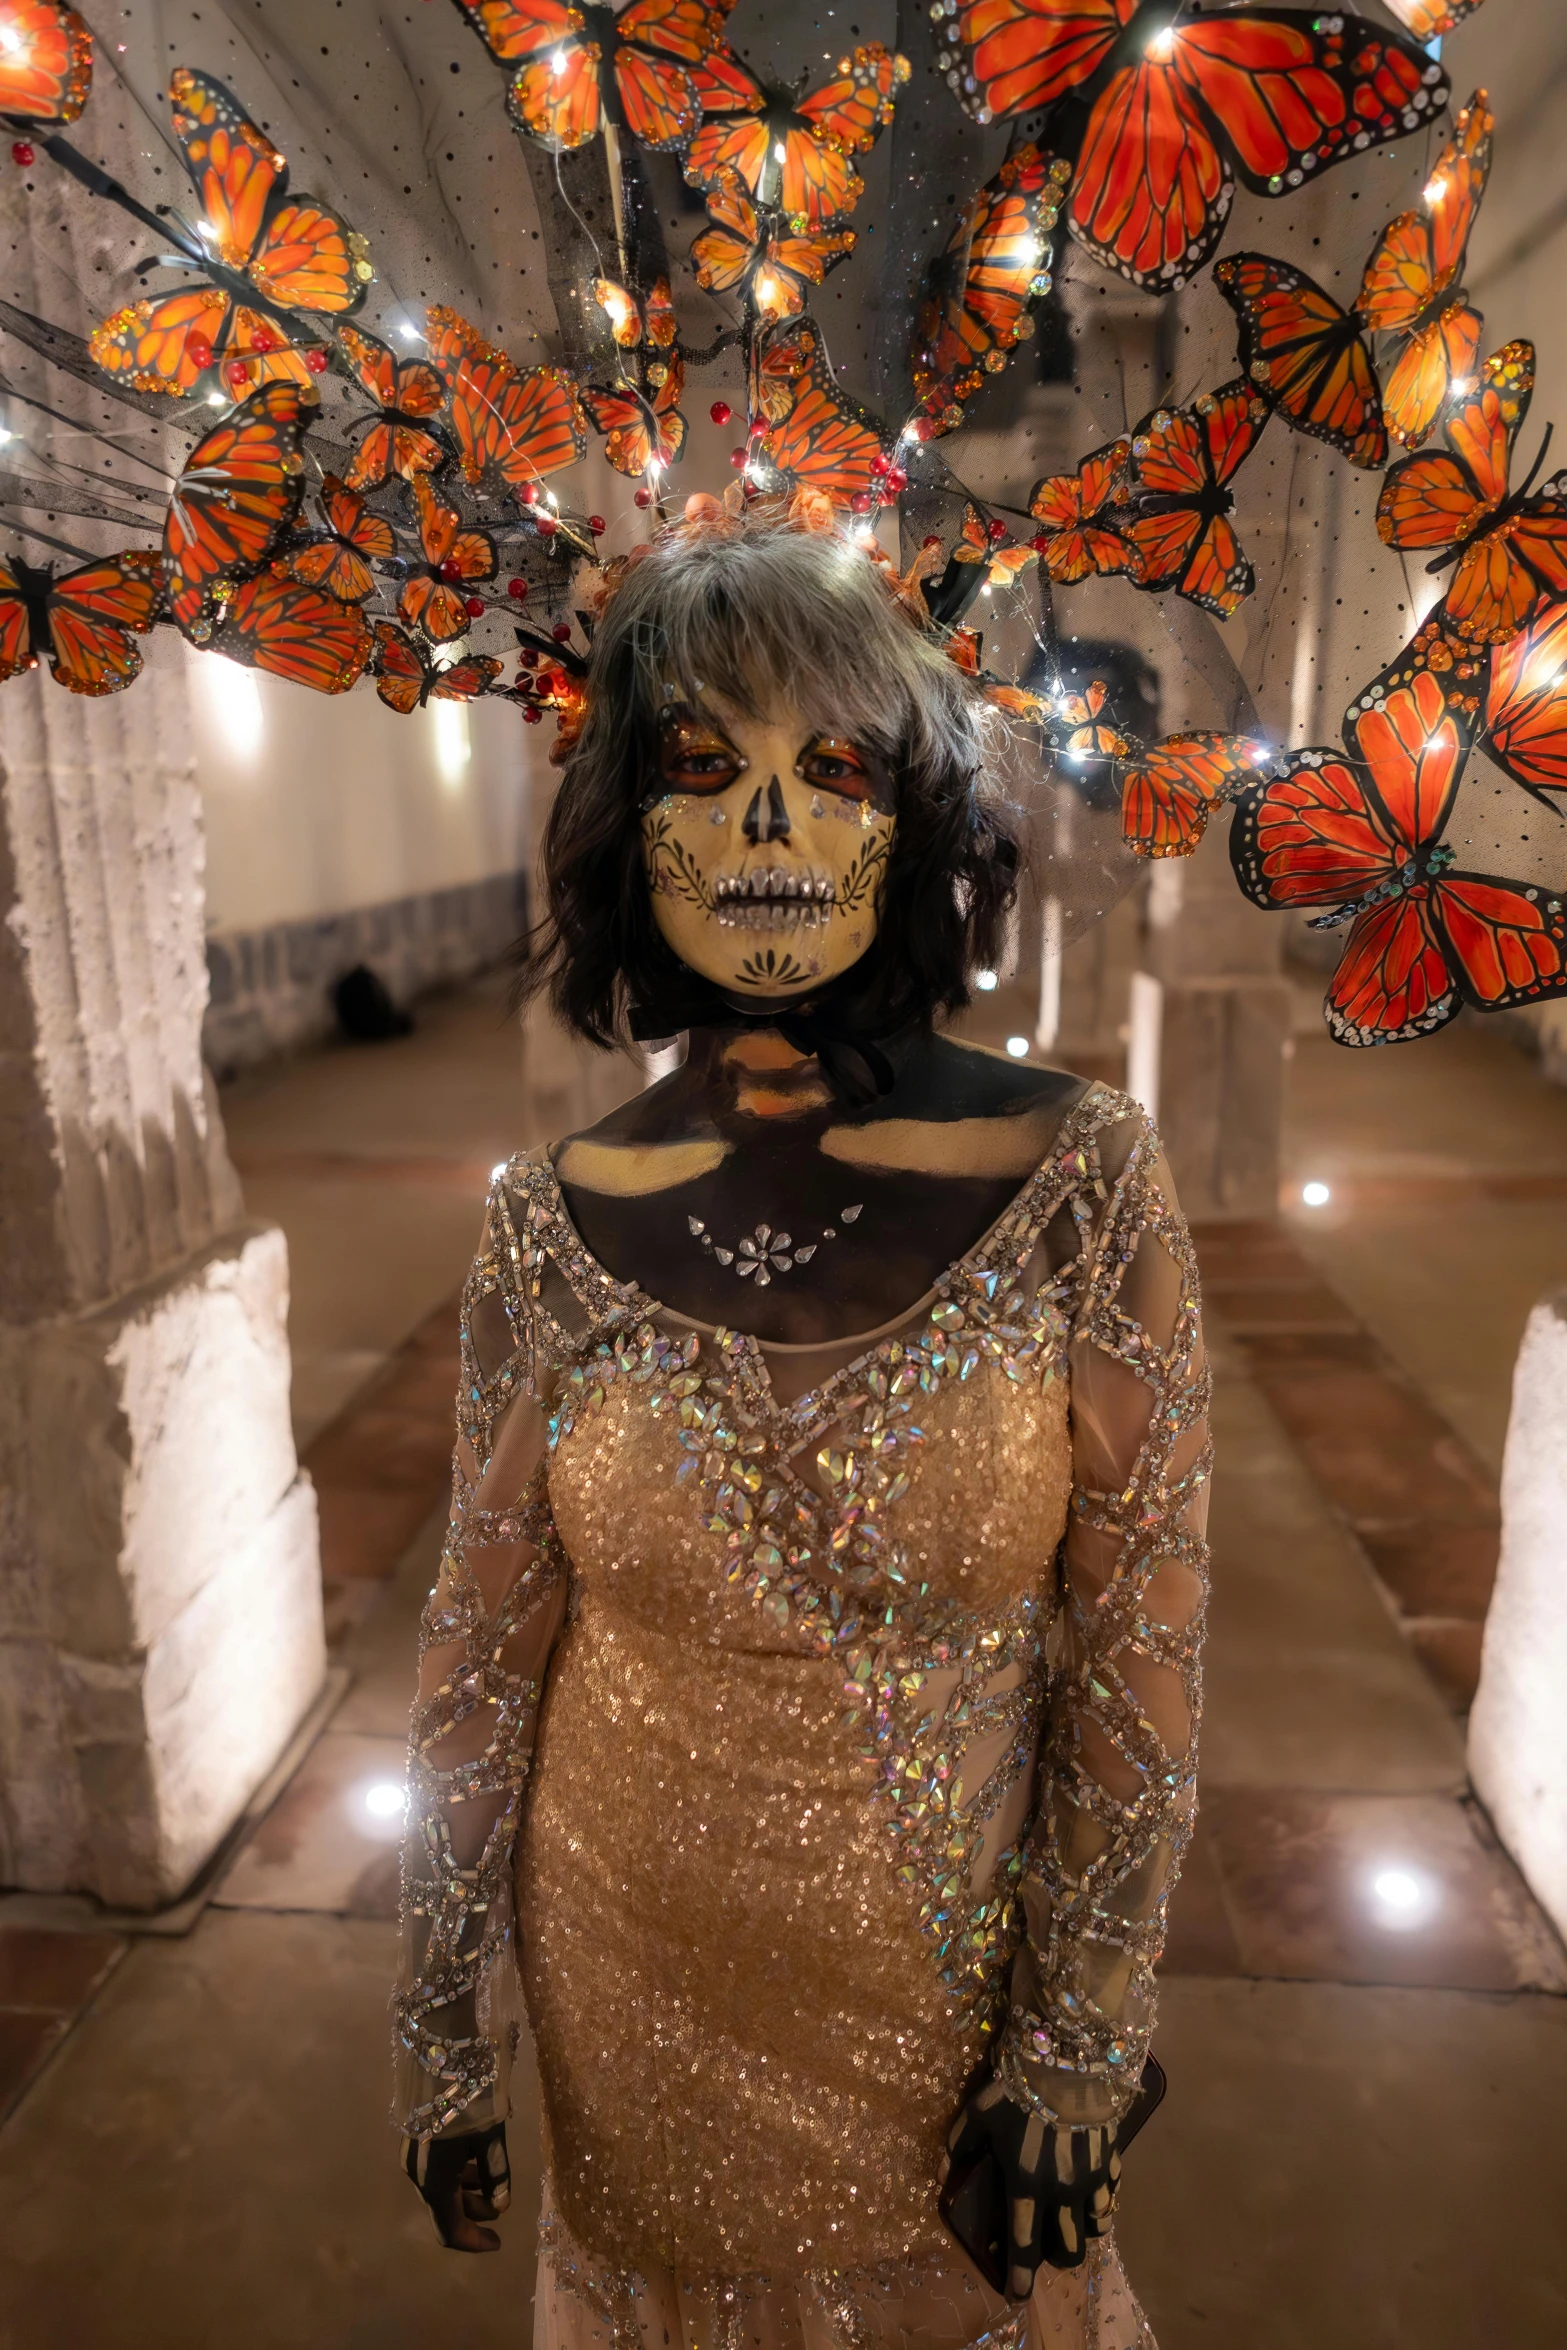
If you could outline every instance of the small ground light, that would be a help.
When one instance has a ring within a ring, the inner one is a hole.
[[[990,992],[996,990],[998,983],[998,975],[993,971],[986,970],[975,973],[975,985],[978,990],[985,992]]]
[[[406,1797],[403,1785],[397,1782],[385,1781],[372,1783],[365,1791],[363,1800],[366,1810],[376,1819],[389,1819],[405,1810]]]
[[[1008,1038],[1006,1042],[1006,1049],[1009,1055],[1018,1059],[1026,1057],[1029,1047],[1027,1037],[1015,1035]]]
[[[1405,1931],[1420,1927],[1429,1921],[1437,1905],[1437,1888],[1428,1878],[1407,1867],[1392,1865],[1378,1868],[1370,1878],[1369,1887],[1376,1921],[1388,1930]]]
[[[1329,1203],[1331,1196],[1330,1186],[1319,1180],[1307,1181],[1302,1187],[1301,1196],[1304,1205],[1313,1208],[1323,1207]]]

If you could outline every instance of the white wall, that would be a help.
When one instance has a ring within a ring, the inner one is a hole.
[[[385,708],[367,683],[340,697],[326,697],[192,649],[198,775],[205,807],[207,931],[230,933],[338,913],[460,885],[518,869],[528,858],[530,782],[547,792],[552,775],[546,760],[554,726],[528,727],[511,704],[435,704],[404,719]]]

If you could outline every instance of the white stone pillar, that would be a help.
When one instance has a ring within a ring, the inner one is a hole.
[[[1560,1932],[1567,1934],[1567,1289],[1539,1302],[1530,1316],[1517,1360],[1501,1485],[1502,1529],[1500,1560],[1485,1628],[1480,1683],[1470,1718],[1468,1753],[1473,1782],[1504,1843]]]

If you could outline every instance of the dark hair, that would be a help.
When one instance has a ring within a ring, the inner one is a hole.
[[[657,757],[658,713],[667,701],[711,690],[747,715],[760,716],[787,695],[815,728],[849,735],[885,757],[896,782],[896,827],[880,899],[877,938],[855,971],[859,1014],[885,1033],[967,1003],[971,973],[998,963],[1004,919],[1016,895],[1019,849],[1010,809],[984,780],[985,757],[1000,716],[933,638],[897,606],[861,545],[841,531],[810,531],[753,516],[731,526],[671,530],[633,563],[608,601],[590,653],[587,721],[567,756],[542,843],[543,917],[518,950],[520,1003],[546,990],[558,1018],[581,1037],[606,1048],[623,1037],[631,1007],[656,1012],[661,995],[690,977],[657,930],[642,857],[641,810]]]

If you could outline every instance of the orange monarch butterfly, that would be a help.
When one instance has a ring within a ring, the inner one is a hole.
[[[1536,796],[1553,791],[1567,792],[1567,601],[1539,606],[1529,626],[1491,653],[1482,745],[1517,783]]]
[[[374,626],[374,665],[379,699],[403,716],[433,699],[470,700],[486,694],[502,672],[503,662],[492,656],[470,656],[442,668],[433,662],[418,644],[392,623],[381,621]]]
[[[318,504],[328,535],[290,553],[284,560],[288,574],[301,583],[322,588],[342,601],[360,603],[371,594],[376,584],[371,561],[386,560],[396,554],[396,537],[389,520],[368,510],[362,498],[331,473],[324,474]]]
[[[912,362],[913,389],[924,413],[914,422],[914,435],[925,441],[955,429],[962,422],[963,406],[981,387],[987,374],[999,373],[1017,343],[1034,333],[1030,305],[1049,291],[1052,279],[1049,238],[1058,218],[1071,166],[1029,144],[1018,149],[969,205],[932,273],[932,288],[918,310]]]
[[[766,87],[726,52],[723,76],[704,89],[704,102],[714,114],[692,137],[682,164],[686,180],[707,193],[737,178],[757,203],[778,208],[796,234],[826,228],[854,209],[865,187],[851,156],[869,150],[893,114],[893,91],[910,77],[909,62],[873,42],[840,59],[833,80],[801,99]]]
[[[195,445],[173,490],[164,528],[164,561],[171,616],[193,643],[209,639],[216,611],[229,596],[234,581],[260,569],[297,516],[304,489],[303,435],[316,416],[313,394],[309,403],[292,383],[273,383],[250,397]]]
[[[1360,330],[1360,314],[1345,311],[1304,272],[1260,253],[1227,255],[1213,266],[1213,281],[1236,312],[1240,326],[1240,360],[1249,381],[1296,429],[1324,440],[1359,467],[1379,470],[1387,459],[1388,439],[1376,369]]]
[[[209,650],[318,692],[334,695],[348,690],[365,670],[374,642],[358,606],[290,577],[282,565],[276,565],[236,589],[225,607],[222,623],[211,640]]]
[[[179,66],[170,77],[173,125],[203,209],[202,248],[189,256],[209,281],[191,289],[135,302],[100,324],[91,336],[90,351],[97,364],[138,391],[188,394],[208,369],[221,360],[232,389],[288,379],[308,388],[312,373],[288,326],[254,305],[255,295],[284,308],[337,317],[360,307],[372,274],[365,241],[332,210],[308,195],[286,200],[287,160],[248,118],[223,84]]]
[[[1069,693],[1058,697],[1053,706],[1056,717],[1070,730],[1060,747],[1063,755],[1077,762],[1092,758],[1120,759],[1129,753],[1133,745],[1103,715],[1110,695],[1106,681],[1096,678],[1088,682],[1083,693]]]
[[[651,467],[661,471],[680,460],[686,439],[686,420],[678,408],[685,381],[684,362],[678,356],[649,369],[650,393],[645,395],[626,380],[611,388],[585,387],[581,398],[594,428],[605,436],[605,454],[610,465],[623,475],[639,475]]]
[[[1219,243],[1239,178],[1257,195],[1281,196],[1331,165],[1413,130],[1444,107],[1450,91],[1439,67],[1415,42],[1355,16],[1268,8],[1184,13],[1168,0],[964,0],[935,64],[960,96],[970,75],[972,95],[964,100],[982,124],[1070,99],[1085,114],[1067,215],[1071,232],[1095,258],[1137,284],[1175,289],[1195,277]]]
[[[36,569],[16,558],[0,559],[0,681],[34,667],[46,657],[56,682],[76,693],[97,696],[122,690],[141,672],[142,654],[131,638],[151,628],[163,593],[162,562],[156,551],[134,550],[92,562],[57,578],[49,568]]]
[[[798,314],[804,308],[808,287],[820,284],[831,267],[855,248],[856,232],[843,226],[794,235],[776,211],[760,212],[736,175],[729,174],[709,190],[706,200],[712,225],[696,237],[690,250],[698,283],[709,291],[725,293],[739,290],[765,322]]]
[[[339,329],[338,340],[359,386],[377,403],[378,413],[359,446],[345,479],[350,490],[373,490],[392,475],[410,481],[418,474],[438,470],[446,460],[449,449],[428,424],[444,408],[447,388],[435,366],[419,358],[398,358],[386,344],[347,324]]]
[[[450,418],[466,480],[477,484],[491,468],[509,487],[525,496],[545,477],[580,459],[587,445],[586,425],[575,385],[559,368],[543,366],[520,372],[506,355],[490,346],[460,313],[438,304],[427,311],[430,358],[447,391]]]
[[[1430,569],[1456,566],[1441,612],[1456,634],[1473,642],[1505,643],[1527,624],[1542,593],[1567,593],[1567,476],[1554,476],[1536,496],[1508,490],[1512,448],[1530,405],[1534,376],[1534,346],[1517,340],[1487,359],[1478,389],[1449,412],[1444,428],[1449,453],[1409,455],[1389,470],[1378,502],[1377,525],[1382,541],[1401,550],[1440,550]]]
[[[644,304],[618,282],[601,277],[593,279],[593,297],[610,321],[615,343],[625,349],[644,344],[660,349],[670,348],[675,342],[677,327],[668,276],[658,278]]]
[[[1240,549],[1229,516],[1234,504],[1228,485],[1259,437],[1270,413],[1264,401],[1243,382],[1232,382],[1181,410],[1158,410],[1136,428],[1131,440],[1136,489],[1126,518],[1117,525],[1142,559],[1137,585],[1155,592],[1168,589],[1223,617],[1230,617],[1252,591],[1255,575]]]
[[[1037,559],[1038,550],[1031,545],[1006,544],[1003,526],[991,526],[971,504],[966,506],[958,539],[951,552],[951,559],[962,564],[985,564],[985,584],[991,588],[1008,584],[1030,563]]]
[[[873,487],[872,461],[885,454],[882,433],[856,410],[835,382],[815,326],[805,317],[776,325],[756,347],[752,412],[767,421],[767,431],[753,446],[752,468],[771,477],[770,486],[781,491],[816,490],[843,507]]]
[[[1483,322],[1459,286],[1469,241],[1489,174],[1493,121],[1484,90],[1477,90],[1455,121],[1453,139],[1438,158],[1418,208],[1398,215],[1381,234],[1366,265],[1356,311],[1370,330],[1398,333],[1402,343],[1383,392],[1383,408],[1390,433],[1409,448],[1423,444],[1452,396],[1469,389],[1479,351]]]
[[[1272,777],[1241,794],[1230,839],[1232,863],[1244,893],[1266,908],[1321,908],[1313,927],[1350,927],[1324,1008],[1330,1033],[1344,1045],[1369,1046],[1426,1034],[1451,1020],[1466,1001],[1483,1011],[1504,1008],[1567,992],[1567,910],[1551,891],[1456,869],[1455,852],[1442,841],[1471,743],[1473,715],[1446,695],[1438,677],[1413,648],[1350,707],[1343,734],[1349,752],[1317,748],[1289,755]]]
[[[1141,554],[1120,531],[1119,515],[1106,522],[1105,513],[1123,502],[1131,456],[1131,439],[1123,437],[1089,454],[1074,473],[1044,478],[1031,491],[1029,512],[1042,526],[1032,543],[1051,579],[1059,584],[1075,584],[1092,575],[1127,573],[1140,579],[1143,566]]]
[[[1197,848],[1215,808],[1258,780],[1258,772],[1275,756],[1264,743],[1241,736],[1207,730],[1171,736],[1135,756],[1122,775],[1122,836],[1137,855],[1152,859],[1188,856]]]
[[[518,128],[552,150],[574,150],[593,138],[606,123],[622,124],[639,142],[660,149],[682,146],[697,128],[701,111],[692,72],[722,45],[723,24],[732,0],[636,0],[617,14],[609,6],[571,5],[568,0],[455,0],[497,63],[516,67],[508,92],[507,109]]]
[[[427,476],[419,475],[412,484],[424,563],[411,567],[398,601],[402,620],[418,627],[434,642],[446,642],[465,634],[470,622],[462,589],[494,577],[497,559],[494,543],[485,532],[462,530],[459,513],[441,502]]]
[[[0,0],[0,115],[14,123],[60,128],[73,122],[81,115],[90,91],[93,63],[93,35],[82,17],[72,8],[54,5],[51,0]]]

